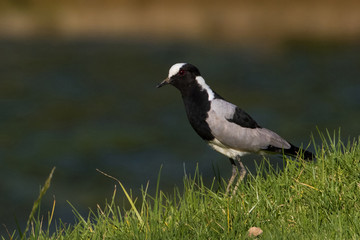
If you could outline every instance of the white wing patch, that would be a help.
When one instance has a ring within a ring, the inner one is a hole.
[[[181,67],[182,67],[187,63],[176,63],[178,64],[174,64],[169,70],[168,78],[170,79],[170,78],[178,73]]]
[[[211,89],[206,83],[203,77],[199,76],[198,76],[195,78],[198,83],[208,94],[208,100],[210,101],[214,99],[215,98],[215,94],[214,93]]]

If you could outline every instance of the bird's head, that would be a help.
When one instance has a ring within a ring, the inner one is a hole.
[[[180,90],[180,91],[189,87],[192,87],[190,86],[197,83],[197,82],[196,78],[200,76],[201,76],[199,71],[194,65],[187,63],[176,63],[169,69],[169,73],[167,78],[157,85],[157,89],[165,85],[170,84],[174,86]]]

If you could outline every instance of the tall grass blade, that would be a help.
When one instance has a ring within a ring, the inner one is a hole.
[[[47,191],[50,186],[51,180],[53,176],[54,170],[55,172],[56,167],[53,167],[48,177],[45,182],[44,186],[42,187],[38,198],[37,199],[34,203],[30,214],[28,219],[24,233],[21,235],[21,239],[25,239],[24,238],[29,229],[31,221],[35,218],[34,217],[35,213],[38,208],[40,204],[41,200]]]
[[[105,173],[98,169],[95,169],[99,172],[105,176],[110,178],[118,182],[123,191],[129,202],[138,219],[142,227],[144,223],[142,218],[141,217],[141,216],[136,208],[135,204],[126,190],[120,181],[116,178],[110,175]]]

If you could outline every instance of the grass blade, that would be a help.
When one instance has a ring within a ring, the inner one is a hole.
[[[42,187],[38,198],[37,199],[34,203],[30,214],[27,222],[25,230],[21,236],[21,239],[25,239],[24,238],[29,229],[31,221],[33,220],[35,213],[38,208],[40,204],[41,200],[47,191],[50,186],[51,180],[53,176],[54,170],[55,172],[56,167],[53,167],[48,177],[45,182],[44,186]]]
[[[145,224],[144,223],[141,217],[141,216],[136,208],[136,207],[133,201],[128,193],[120,181],[116,178],[110,175],[105,173],[98,169],[95,169],[99,172],[105,176],[110,178],[118,182],[123,191],[129,202],[132,208],[132,209],[135,213],[141,225]]]

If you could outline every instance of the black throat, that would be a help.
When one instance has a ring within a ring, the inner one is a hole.
[[[208,112],[210,109],[211,102],[208,99],[208,93],[197,84],[196,84],[186,89],[179,89],[181,93],[188,119],[191,125],[200,137],[207,141],[210,141],[214,139],[208,124],[207,124],[206,120],[208,116]]]

